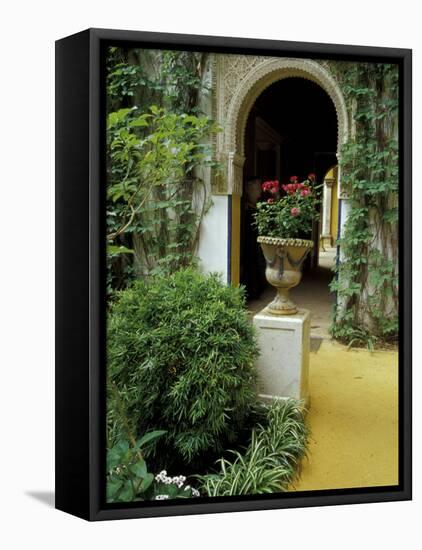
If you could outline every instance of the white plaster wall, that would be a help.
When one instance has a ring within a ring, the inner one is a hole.
[[[228,281],[228,196],[224,195],[211,195],[211,168],[202,168],[196,175],[204,182],[207,194],[212,203],[201,223],[199,242],[197,251],[197,255],[200,260],[200,269],[205,273],[216,272],[221,274],[224,282]],[[207,59],[203,74],[204,90],[200,93],[199,104],[200,110],[209,117],[212,117],[212,76],[213,66],[212,62],[213,56],[211,53]]]
[[[222,274],[222,279],[225,283],[228,279],[228,196],[224,195],[216,195],[211,197],[213,204],[209,209],[202,222],[201,226],[198,253],[200,260],[200,267],[203,272],[217,272]]]

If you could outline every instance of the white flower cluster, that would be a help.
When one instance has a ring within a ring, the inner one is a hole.
[[[192,496],[194,497],[198,497],[200,496],[200,492],[196,489],[195,488],[191,488]]]
[[[186,477],[182,475],[173,477],[167,476],[167,473],[165,469],[158,474],[156,475],[155,480],[159,482],[161,482],[165,484],[176,484],[179,489],[183,487],[184,482],[186,481]]]
[[[155,481],[163,483],[167,485],[171,484],[175,484],[181,490],[186,480],[186,477],[182,475],[173,477],[167,476],[167,472],[168,471],[164,470],[155,476]],[[193,497],[197,497],[201,496],[198,490],[187,485],[183,488],[186,491],[190,490]],[[162,500],[169,497],[166,495],[157,495],[155,500]]]

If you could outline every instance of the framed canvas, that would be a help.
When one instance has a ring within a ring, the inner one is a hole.
[[[56,41],[56,508],[85,519],[97,520],[401,500],[411,499],[411,50],[97,29],[90,29]]]

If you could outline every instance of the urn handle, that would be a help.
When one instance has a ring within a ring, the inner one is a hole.
[[[287,250],[287,253],[286,251],[287,259],[292,266],[296,268],[300,267],[303,262],[310,251],[310,249],[308,248],[298,260],[294,260]]]

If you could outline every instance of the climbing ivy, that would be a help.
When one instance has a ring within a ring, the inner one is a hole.
[[[108,207],[107,218],[109,231],[107,237],[109,243],[114,242],[121,236],[132,235],[135,273],[139,278],[163,271],[168,274],[194,263],[194,252],[199,234],[199,223],[208,202],[201,200],[202,210],[191,203],[195,184],[198,188],[204,183],[193,174],[195,167],[211,165],[209,148],[201,143],[207,135],[216,129],[208,117],[173,113],[153,105],[145,114],[136,108],[119,110],[108,115],[108,153],[112,174],[118,176],[111,180],[107,189]],[[131,252],[127,248],[121,249],[112,244],[108,249],[111,255]]]
[[[132,278],[145,277],[158,272],[170,272],[196,262],[195,254],[201,221],[209,205],[203,177],[204,168],[217,166],[211,162],[210,136],[219,129],[199,108],[201,93],[206,90],[203,77],[206,55],[202,53],[135,49],[109,48],[107,60],[107,106],[108,116],[107,139],[107,227],[108,251],[108,293],[124,288]]]
[[[352,345],[367,345],[372,348],[375,343],[395,340],[398,332],[398,185],[399,181],[398,142],[398,66],[389,64],[331,62],[330,66],[342,88],[350,119],[350,134],[348,142],[343,146],[339,160],[342,190],[349,201],[350,209],[339,244],[341,252],[336,269],[336,277],[330,286],[338,294],[332,327],[333,336]]]

